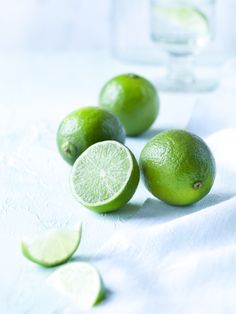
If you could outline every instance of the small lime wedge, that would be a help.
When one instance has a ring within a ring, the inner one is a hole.
[[[74,164],[71,175],[71,184],[72,192],[80,203],[86,207],[92,209],[97,212],[106,212],[115,210],[121,207],[127,203],[133,195],[137,187],[139,180],[139,168],[136,159],[127,147],[115,141],[103,141],[90,146],[85,152],[80,155]]]
[[[22,252],[25,257],[31,261],[45,267],[52,267],[64,263],[70,259],[77,249],[80,243],[82,228],[81,223],[77,228],[73,229],[59,229],[51,230],[40,236],[32,240],[22,240]]]
[[[90,308],[97,303],[102,300],[105,294],[104,286],[101,278],[97,270],[90,263],[84,262],[76,262],[64,266],[57,270],[48,277],[48,283],[55,288],[62,294],[70,298],[82,309],[86,309]]]
[[[193,32],[199,35],[207,35],[209,31],[209,25],[207,16],[203,13],[196,7],[185,7],[179,6],[175,7],[161,6],[156,6],[154,10],[155,13],[158,18],[161,18],[170,24],[174,27],[181,28],[182,31]]]

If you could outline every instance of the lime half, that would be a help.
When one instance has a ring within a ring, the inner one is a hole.
[[[59,229],[51,230],[40,236],[32,240],[26,240],[22,241],[22,252],[25,257],[31,261],[45,267],[52,267],[64,263],[70,259],[77,249],[80,243],[82,227],[81,223],[77,228],[73,229]]]
[[[101,278],[98,272],[90,263],[82,262],[76,262],[64,266],[57,270],[52,274],[48,277],[48,283],[55,288],[62,294],[70,298],[82,309],[86,309],[90,308],[97,303],[102,300],[105,294],[104,290],[104,286]]]
[[[179,6],[175,7],[161,6],[156,6],[154,10],[156,16],[174,27],[183,31],[195,33],[199,35],[207,35],[209,31],[209,26],[208,19],[205,14],[201,12],[198,8],[192,6],[188,7],[183,7]]]
[[[115,210],[121,207],[127,203],[133,195],[137,187],[139,180],[139,168],[136,159],[127,147],[115,141],[103,141],[95,144],[91,146],[83,153],[79,157],[74,164],[71,175],[71,186],[73,193],[79,202],[86,207],[92,209],[97,212],[106,212]]]

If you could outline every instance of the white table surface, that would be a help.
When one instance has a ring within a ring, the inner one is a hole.
[[[158,70],[154,67],[145,67],[121,63],[113,59],[106,53],[90,53],[85,52],[76,54],[43,54],[1,55],[0,62],[0,195],[0,314],[47,313],[66,313],[60,306],[59,299],[54,297],[50,298],[46,292],[46,278],[52,270],[44,270],[29,262],[23,258],[20,249],[20,241],[23,237],[37,234],[50,228],[74,224],[79,221],[83,222],[84,230],[81,245],[77,253],[78,259],[95,262],[96,253],[112,235],[114,231],[124,226],[128,220],[138,212],[139,208],[150,195],[140,182],[138,190],[130,203],[125,207],[116,213],[107,215],[98,215],[84,208],[76,202],[71,193],[68,182],[68,178],[71,168],[61,158],[57,151],[55,140],[56,130],[61,119],[71,111],[81,106],[96,105],[99,91],[104,82],[114,75],[126,72],[135,72],[152,79]],[[213,94],[195,95],[176,95],[160,94],[161,104],[160,115],[151,130],[140,138],[128,139],[126,143],[134,152],[138,159],[141,149],[148,139],[159,130],[171,127],[185,128],[188,124],[193,107],[197,101],[211,99],[221,92],[216,90]],[[236,94],[232,91],[226,95],[231,99],[236,99]],[[111,302],[110,314],[113,311]],[[112,286],[106,288],[112,291]]]

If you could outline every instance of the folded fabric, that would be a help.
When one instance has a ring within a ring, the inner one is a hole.
[[[202,136],[208,143],[216,159],[217,175],[212,191],[201,201],[189,207],[177,207],[171,206],[151,197],[141,184],[135,197],[128,206],[117,213],[106,215],[94,215],[90,212],[76,207],[76,212],[73,216],[65,211],[56,203],[55,210],[47,216],[45,212],[40,211],[40,219],[52,222],[51,215],[55,216],[58,224],[79,219],[85,221],[84,236],[79,254],[75,259],[88,260],[96,266],[102,275],[107,291],[107,298],[101,303],[86,313],[93,314],[232,314],[236,313],[236,240],[236,151],[235,140],[236,136],[235,109],[233,98],[228,103],[220,90],[219,95],[214,95],[206,100],[199,98],[188,123],[187,129]],[[14,297],[15,303],[4,312],[15,313],[16,304],[20,304],[24,312],[64,314],[75,314],[79,311],[71,301],[59,296],[46,285],[46,276],[52,272],[35,271],[35,266],[29,273],[28,264],[20,271],[19,282],[30,282],[29,287],[23,285],[28,299],[21,299],[22,291]],[[52,175],[57,174],[57,182],[62,182],[67,175],[67,169],[58,172],[58,166],[55,153],[50,152],[47,147],[32,146],[33,151],[27,155],[24,150],[24,160],[36,155],[40,155],[40,177],[48,172],[48,155],[51,153],[52,167]],[[128,139],[126,143],[138,157],[141,149],[148,139],[149,133],[138,139]],[[24,211],[24,221],[35,230],[37,216],[32,216],[29,211]],[[24,179],[30,189],[33,181],[31,168],[26,168]],[[58,184],[55,188],[65,199],[69,193]],[[6,273],[6,278],[2,278],[2,291],[13,275]],[[83,242],[86,247],[93,243],[87,257],[83,253]],[[14,170],[20,171],[20,164],[13,163]],[[137,208],[136,202],[140,204],[145,201],[142,207]],[[186,123],[186,119],[180,119],[179,124]],[[41,154],[42,149],[47,149],[45,154]],[[19,216],[14,211],[14,219]],[[49,188],[45,185],[45,194]],[[14,254],[11,263],[15,263]],[[34,169],[39,169],[36,162]],[[12,278],[12,284],[16,283]]]
[[[107,286],[112,291],[105,302],[90,312],[93,313],[158,314],[190,314],[210,314],[233,314],[236,310],[236,300],[235,296],[236,288],[236,181],[236,150],[235,146],[236,128],[225,128],[227,124],[224,114],[214,111],[213,104],[197,103],[188,127],[192,132],[210,135],[206,140],[212,150],[216,160],[217,168],[217,176],[211,193],[199,202],[189,207],[178,207],[170,206],[156,199],[147,199],[139,211],[120,228],[114,234],[98,253],[99,258],[96,264],[101,271]],[[207,118],[210,123],[206,124],[206,112],[213,114]],[[233,119],[228,111],[228,116],[233,125]]]

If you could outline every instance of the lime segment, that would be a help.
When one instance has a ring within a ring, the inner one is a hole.
[[[139,180],[139,170],[137,162],[128,148],[121,144],[115,141],[105,141],[103,142],[97,143],[88,148],[76,161],[73,167],[71,177],[71,185],[73,193],[79,202],[86,207],[94,210],[98,212],[103,212],[115,210],[127,203],[133,195],[137,187]]]
[[[48,283],[55,288],[62,294],[70,298],[82,309],[88,309],[103,299],[104,295],[104,288],[102,280],[98,272],[91,264],[84,262],[76,262],[64,266],[57,270],[52,274],[48,277]]]
[[[22,241],[22,252],[25,257],[31,261],[45,267],[52,267],[63,263],[70,259],[70,258],[74,253],[77,249],[80,243],[82,228],[81,224],[75,229],[59,229],[51,230],[40,236],[32,240],[26,240]]]
[[[155,9],[155,13],[158,18],[161,18],[166,21],[174,27],[181,28],[183,31],[192,32],[199,34],[204,35],[208,34],[209,30],[209,26],[208,19],[205,14],[195,7],[170,7],[156,6]]]

